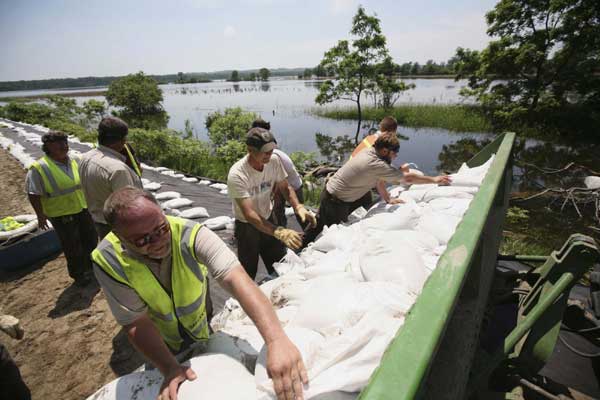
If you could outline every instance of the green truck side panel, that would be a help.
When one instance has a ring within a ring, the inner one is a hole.
[[[405,322],[388,347],[379,366],[372,375],[368,385],[358,399],[369,400],[428,398],[463,398],[475,347],[500,242],[502,225],[506,211],[512,178],[512,149],[515,138],[515,133],[505,133],[498,137],[466,163],[470,168],[483,164],[492,154],[496,156],[479,190],[439,260],[438,265],[427,281],[419,297],[407,316]],[[445,340],[453,344],[447,346],[441,345]]]

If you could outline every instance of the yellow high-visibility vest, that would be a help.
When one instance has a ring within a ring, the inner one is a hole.
[[[173,293],[169,294],[146,265],[126,255],[119,239],[113,232],[109,233],[92,253],[92,259],[99,266],[113,279],[135,290],[148,307],[148,315],[157,327],[163,339],[171,349],[178,352],[183,341],[180,331],[180,327],[192,338],[197,340],[208,339],[209,333],[205,305],[207,268],[197,260],[194,249],[196,237],[201,225],[175,217],[167,216],[171,230],[172,262],[171,279]]]
[[[51,158],[46,155],[31,164],[31,168],[35,168],[40,175],[42,179],[46,195],[41,196],[41,202],[44,214],[48,217],[55,217],[76,214],[88,207],[81,187],[77,161],[73,159],[69,161],[73,174],[73,178],[69,177]]]
[[[375,134],[365,137],[354,150],[349,158],[353,158],[363,150],[372,147],[379,136],[379,135]]]

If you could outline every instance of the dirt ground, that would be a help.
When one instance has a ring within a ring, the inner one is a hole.
[[[143,360],[130,345],[125,334],[114,320],[102,293],[95,284],[82,289],[73,285],[67,271],[65,258],[62,254],[54,259],[18,274],[0,276],[0,311],[19,318],[26,335],[20,342],[0,333],[0,340],[7,348],[20,369],[24,380],[30,389],[33,399],[82,399],[92,394],[102,386],[119,376],[130,372],[142,364]],[[24,192],[24,181],[26,173],[19,163],[4,150],[0,148],[0,190],[2,200],[0,204],[0,217],[33,212]]]

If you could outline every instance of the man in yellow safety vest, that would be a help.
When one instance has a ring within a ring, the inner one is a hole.
[[[87,204],[81,186],[77,160],[68,156],[69,149],[66,135],[61,132],[50,131],[42,137],[44,156],[31,165],[26,178],[26,190],[30,201],[37,215],[40,229],[48,229],[48,219],[57,233],[64,252],[70,277],[74,280],[76,285],[84,286],[90,283],[91,273],[91,267],[90,254],[97,244],[97,238],[93,221],[87,209]]]
[[[208,338],[209,332],[206,314],[207,290],[207,272],[235,297],[247,314],[255,323],[267,346],[267,367],[279,399],[302,399],[302,384],[309,383],[300,353],[284,332],[269,301],[247,274],[235,255],[219,237],[207,228],[189,220],[165,215],[151,193],[132,187],[126,187],[113,192],[108,198],[104,207],[105,219],[112,229],[93,252],[94,272],[117,322],[124,327],[133,346],[154,364],[164,376],[159,399],[175,399],[179,385],[186,380],[193,380],[197,377],[191,368],[179,364],[174,355],[183,351],[196,341]]]

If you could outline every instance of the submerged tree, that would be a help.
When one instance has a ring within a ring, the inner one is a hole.
[[[358,120],[354,143],[358,143],[358,137],[360,130],[362,118],[361,102],[366,90],[374,90],[377,86],[378,69],[380,64],[391,61],[386,45],[386,39],[381,30],[379,19],[375,16],[368,16],[361,5],[353,19],[350,33],[355,37],[353,41],[341,40],[332,48],[326,52],[319,66],[324,70],[332,72],[337,80],[327,80],[321,85],[319,93],[315,100],[320,105],[339,100],[348,100],[356,103],[358,114]],[[386,91],[391,88],[387,86]]]
[[[459,48],[455,67],[458,74],[457,79],[469,78],[469,87],[462,93],[477,99],[499,124],[514,125],[520,122],[537,122],[566,117],[572,123],[581,124],[581,118],[600,123],[600,24],[600,8],[596,0],[501,0],[486,16],[489,35],[495,38],[482,52]]]
[[[259,71],[259,76],[261,81],[266,81],[269,79],[270,75],[270,70],[266,68],[261,68]]]
[[[109,105],[113,107],[118,107],[121,109],[114,113],[125,120],[132,127],[137,127],[149,129],[164,128],[168,121],[168,116],[162,107],[163,96],[156,80],[150,76],[146,76],[142,71],[136,74],[131,74],[116,80],[111,83],[105,96]]]

